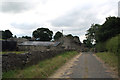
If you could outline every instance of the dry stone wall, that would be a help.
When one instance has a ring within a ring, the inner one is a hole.
[[[23,69],[24,67],[36,64],[41,61],[55,56],[62,53],[66,51],[71,51],[69,50],[55,50],[53,51],[43,51],[45,52],[39,51],[34,51],[22,54],[11,53],[5,54],[2,55],[2,70],[3,72],[16,69]]]

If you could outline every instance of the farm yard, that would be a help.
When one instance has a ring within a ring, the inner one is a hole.
[[[119,80],[120,78],[120,20],[120,1],[116,0],[106,0],[102,1],[94,0],[89,1],[87,0],[81,1],[83,0],[30,0],[32,1],[26,0],[15,1],[13,0],[0,1],[1,10],[0,11],[0,69],[0,79],[5,80],[26,80],[43,79],[47,80],[52,79],[63,80],[70,79],[74,80],[78,79],[93,80]]]

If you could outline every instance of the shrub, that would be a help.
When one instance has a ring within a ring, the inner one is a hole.
[[[119,35],[115,37],[113,37],[106,42],[106,49],[110,52],[117,54],[119,49],[118,48],[118,47],[120,44],[118,39],[120,38],[120,35]]]
[[[106,51],[106,46],[105,42],[101,42],[97,43],[95,47],[97,48],[95,49],[99,52],[103,52]]]

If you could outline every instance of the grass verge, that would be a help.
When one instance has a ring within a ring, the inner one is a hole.
[[[97,56],[101,58],[104,62],[114,68],[115,71],[118,71],[118,56],[115,55],[115,54],[108,52],[103,52],[99,53],[96,53]]]
[[[28,52],[26,51],[2,51],[4,52],[0,52],[0,54],[14,53],[19,54],[20,54]]]
[[[42,61],[35,65],[28,67],[24,68],[26,69],[20,70],[12,70],[7,72],[3,72],[2,77],[5,78],[45,78],[49,77],[53,72],[54,74],[54,70],[55,71],[59,68],[71,58],[78,54],[78,52],[74,51],[68,51],[70,52],[66,52],[58,55],[52,58],[44,60],[45,61]]]

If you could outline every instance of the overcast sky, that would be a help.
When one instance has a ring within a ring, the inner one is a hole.
[[[64,34],[71,34],[75,36],[79,36],[81,41],[86,38],[85,37],[84,34],[85,36],[86,30],[90,27],[92,23],[96,23],[101,24],[105,21],[105,18],[111,16],[116,16],[117,18],[118,12],[118,1],[120,0],[0,0],[0,30],[4,30],[9,29],[13,34],[19,36],[17,37],[28,35],[28,36],[32,36],[32,32],[38,28],[39,28],[43,27],[48,28],[54,32],[55,33],[58,31],[63,31]]]

